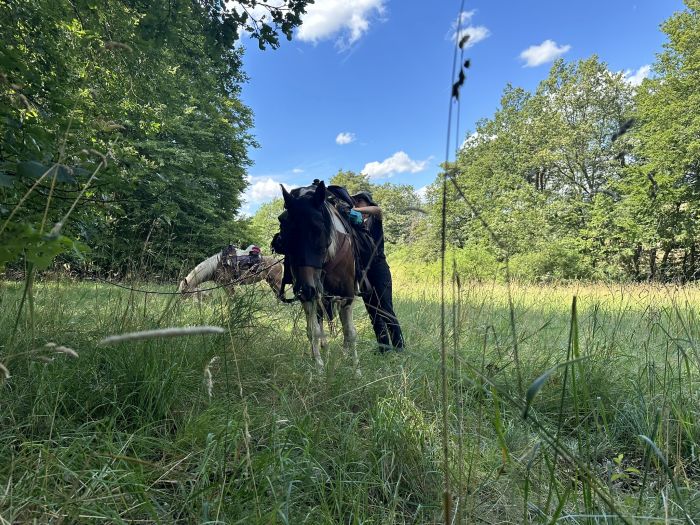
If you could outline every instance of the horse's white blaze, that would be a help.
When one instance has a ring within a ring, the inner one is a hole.
[[[178,292],[188,291],[202,283],[212,279],[213,275],[221,259],[221,253],[217,253],[198,264],[183,280],[178,288]]]

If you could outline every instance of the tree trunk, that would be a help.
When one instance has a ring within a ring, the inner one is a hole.
[[[648,280],[651,281],[655,279],[656,275],[656,271],[657,267],[656,262],[657,248],[651,248],[649,255],[649,261],[650,271]]]
[[[640,259],[643,252],[643,248],[641,243],[638,243],[635,250],[633,258],[633,262],[634,276],[635,281],[640,281],[641,276],[640,275]]]
[[[697,278],[696,265],[696,244],[693,242],[691,245],[689,257],[689,263],[688,268],[689,272],[688,277],[689,280],[694,280]]]
[[[665,248],[664,250],[660,267],[660,280],[664,281],[668,280],[668,261],[671,250],[671,248]]]

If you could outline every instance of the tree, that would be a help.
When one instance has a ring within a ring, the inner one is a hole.
[[[388,244],[407,244],[415,240],[417,227],[422,217],[420,209],[420,201],[412,186],[403,184],[393,184],[388,182],[381,185],[375,185],[372,189],[373,199],[379,204],[382,209],[384,237]]]
[[[367,175],[361,173],[359,174],[352,171],[347,171],[339,170],[330,180],[330,184],[345,187],[351,195],[363,191],[372,191],[372,185]]]
[[[627,187],[630,197],[638,203],[637,208],[655,236],[649,240],[640,238],[639,242],[647,241],[651,257],[655,258],[657,249],[662,255],[661,273],[666,272],[671,251],[682,250],[681,271],[685,278],[696,278],[698,274],[698,220],[700,216],[700,85],[700,0],[685,0],[686,10],[675,14],[663,24],[662,29],[669,39],[653,67],[656,76],[643,82],[636,96],[638,126],[632,135],[638,142],[634,152],[641,166],[629,172]]]
[[[150,257],[161,265],[172,261],[166,271],[175,272],[183,258],[207,256],[213,247],[245,234],[245,225],[235,220],[248,160],[247,149],[256,145],[250,133],[252,114],[240,101],[240,84],[246,80],[241,68],[242,51],[232,46],[245,30],[260,41],[260,47],[278,47],[278,33],[291,37],[293,27],[298,24],[308,0],[287,0],[271,6],[250,0],[227,3],[210,0],[199,2],[143,2],[123,0],[98,4],[84,0],[0,3],[2,48],[0,52],[0,228],[0,267],[23,252],[31,262],[49,263],[53,254],[71,247],[74,239],[92,247],[92,259],[101,269],[114,268],[124,271]],[[33,184],[37,185],[9,220],[10,213]],[[54,227],[70,208],[72,217],[60,227]],[[80,206],[71,207],[77,196],[81,196]]]
[[[279,224],[278,217],[283,212],[284,206],[283,198],[277,198],[272,201],[261,205],[251,219],[251,232],[254,242],[260,246],[265,251],[269,251],[273,235],[279,230]]]
[[[633,106],[633,90],[624,80],[622,73],[613,73],[594,56],[573,64],[567,64],[561,59],[554,64],[548,78],[540,84],[532,101],[531,116],[537,119],[533,128],[544,136],[544,145],[548,154],[542,157],[543,167],[548,173],[546,188],[590,203],[599,193],[606,191],[608,185],[619,177],[622,166],[618,158],[621,144],[613,140],[623,123],[631,117]]]
[[[489,246],[503,259],[507,256],[520,264],[521,274],[530,276],[543,273],[563,277],[582,277],[593,273],[601,244],[605,242],[605,233],[589,228],[597,199],[614,195],[613,187],[622,177],[624,167],[619,155],[625,139],[614,141],[615,134],[633,110],[632,91],[620,74],[611,72],[595,56],[572,64],[558,61],[534,93],[510,86],[506,87],[498,110],[493,118],[479,121],[475,132],[467,137],[454,165],[445,166],[448,177],[448,239],[455,247]],[[434,202],[430,224],[439,225],[440,202]]]

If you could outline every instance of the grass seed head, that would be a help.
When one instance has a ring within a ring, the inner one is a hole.
[[[204,371],[205,384],[206,386],[209,399],[211,400],[213,393],[213,379],[211,371],[212,366],[219,358],[218,356],[214,356],[209,362],[205,368]]]
[[[55,348],[55,352],[67,355],[71,357],[72,358],[78,358],[79,354],[74,350],[68,347],[64,346],[58,346],[56,347]]]

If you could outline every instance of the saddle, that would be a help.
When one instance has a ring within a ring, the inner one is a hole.
[[[221,263],[223,267],[230,268],[238,274],[244,271],[253,270],[259,266],[262,261],[261,249],[255,245],[251,245],[242,250],[230,244],[221,251]]]
[[[369,283],[366,277],[368,267],[371,266],[373,256],[376,250],[374,241],[369,233],[362,223],[351,220],[350,216],[354,203],[346,188],[340,186],[332,185],[327,187],[328,192],[327,199],[338,211],[341,219],[352,238],[353,253],[355,260],[355,280],[359,291],[362,293],[369,290]]]

